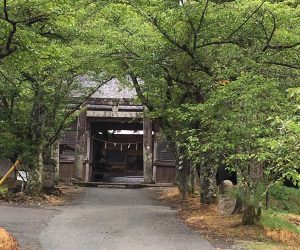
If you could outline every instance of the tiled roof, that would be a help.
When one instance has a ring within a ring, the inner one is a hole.
[[[91,97],[92,98],[99,98],[118,99],[132,99],[136,98],[136,92],[135,90],[125,86],[124,85],[120,83],[118,79],[115,78],[103,85],[97,90],[95,92]],[[99,85],[99,82],[93,80],[87,76],[80,76],[78,79],[81,85],[85,88],[91,88],[95,87]]]

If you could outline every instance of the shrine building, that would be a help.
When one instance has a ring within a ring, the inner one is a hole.
[[[160,138],[158,127],[155,122],[147,118],[144,113],[144,107],[136,103],[137,96],[135,90],[124,87],[123,88],[117,79],[113,79],[95,91],[93,95],[85,102],[83,109],[76,121],[63,133],[56,151],[58,156],[59,161],[56,172],[57,177],[64,179],[79,178],[87,182],[100,182],[108,179],[112,177],[138,177],[143,178],[145,183],[175,183],[175,160],[173,147],[166,142],[166,140]],[[82,77],[81,81],[84,86],[90,86],[96,83],[88,78]]]

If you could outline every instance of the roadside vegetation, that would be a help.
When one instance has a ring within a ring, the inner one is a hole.
[[[216,192],[215,177],[217,168],[221,165],[226,166],[229,171],[235,171],[239,177],[238,190],[244,206],[242,221],[246,224],[260,223],[260,207],[271,187],[277,183],[288,180],[295,185],[300,181],[299,167],[300,159],[299,149],[300,133],[299,117],[300,87],[300,63],[298,55],[300,51],[299,20],[299,3],[295,1],[241,1],[182,1],[180,5],[172,1],[143,2],[139,1],[116,1],[103,7],[87,24],[88,29],[97,30],[107,44],[104,54],[114,56],[113,64],[107,64],[107,70],[111,70],[119,76],[129,75],[131,80],[123,83],[135,87],[140,101],[148,108],[150,117],[158,120],[162,136],[174,144],[177,160],[177,181],[183,200],[187,197],[189,191],[193,189],[191,179],[192,173],[198,173],[200,180],[200,201],[203,205],[216,203]],[[109,29],[96,29],[103,26]]]
[[[191,195],[187,200],[182,201],[178,188],[170,188],[161,192],[160,196],[160,200],[168,203],[172,206],[177,209],[177,213],[180,218],[192,228],[198,231],[208,239],[216,244],[220,244],[239,246],[251,250],[259,249],[274,250],[284,249],[291,250],[298,249],[300,242],[300,213],[295,213],[294,210],[285,210],[281,212],[274,212],[278,209],[274,206],[273,209],[263,209],[261,222],[258,225],[246,226],[241,223],[242,214],[237,214],[221,215],[217,204],[200,204],[197,200],[197,195]],[[271,198],[272,203],[282,205],[281,201],[275,198]],[[275,188],[279,190],[285,190],[285,187],[279,185]],[[300,190],[293,190],[299,197]]]
[[[270,208],[275,211],[277,212],[286,213],[291,213],[300,215],[300,190],[295,188],[291,188],[280,185],[274,185],[270,190],[270,194],[271,198],[270,203]]]
[[[6,193],[7,192],[7,188],[5,188],[1,186],[0,187],[0,195],[2,195]]]
[[[67,182],[59,182],[55,187],[55,191],[50,194],[46,194],[34,195],[28,195],[25,193],[17,192],[19,193],[13,193],[9,192],[7,188],[0,188],[0,202],[7,202],[11,204],[24,204],[32,206],[60,206],[65,205],[69,203],[83,191],[83,188],[76,186],[71,183]]]
[[[84,102],[96,88],[82,90],[78,81],[78,76],[87,75],[98,81],[100,86],[113,77],[117,77],[123,84],[136,90],[138,102],[146,107],[145,115],[156,121],[160,135],[173,145],[176,158],[177,183],[183,200],[187,199],[192,188],[192,174],[198,174],[200,179],[200,191],[197,198],[198,203],[215,206],[217,189],[215,175],[220,165],[239,175],[238,191],[244,209],[240,221],[257,229],[261,225],[266,225],[272,229],[288,227],[290,221],[298,219],[285,220],[285,213],[298,214],[299,195],[289,189],[281,188],[278,183],[289,181],[296,187],[300,182],[300,115],[300,4],[299,0],[210,0],[196,1],[192,0],[178,1],[169,0],[139,1],[116,0],[110,1],[72,0],[1,1],[0,36],[0,156],[16,161],[20,159],[29,176],[25,192],[30,195],[44,193],[45,183],[54,176],[48,175],[56,167],[51,157],[51,149],[62,133],[84,108]],[[271,198],[269,211],[261,216],[261,207],[268,192]],[[289,229],[298,234],[297,225],[291,224]],[[83,93],[74,99],[74,92]]]

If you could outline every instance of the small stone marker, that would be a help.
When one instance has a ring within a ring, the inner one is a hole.
[[[233,190],[234,187],[232,182],[229,180],[226,180],[222,181],[219,187],[219,210],[220,214],[227,215],[232,214],[232,213],[234,210],[236,202],[236,198],[233,198],[230,193],[229,191]]]

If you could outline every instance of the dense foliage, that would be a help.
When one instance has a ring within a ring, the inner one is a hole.
[[[117,76],[125,84],[134,87],[140,100],[149,109],[149,116],[159,120],[162,133],[176,145],[178,160],[186,163],[183,168],[178,169],[178,175],[185,176],[178,181],[181,187],[187,188],[189,166],[197,169],[201,176],[201,201],[209,204],[215,200],[215,174],[217,166],[223,164],[238,172],[241,191],[248,206],[257,207],[267,190],[277,181],[290,177],[295,182],[300,180],[297,170],[299,163],[299,131],[300,17],[300,0],[257,0],[215,1],[211,0],[187,1],[161,0],[145,1],[141,0],[87,1],[19,1],[3,1],[3,11],[0,23],[1,32],[0,57],[0,102],[1,108],[0,121],[1,125],[0,154],[13,157],[26,154],[26,149],[43,145],[51,145],[65,125],[70,113],[66,106],[70,101],[67,97],[77,87],[73,80],[76,75],[91,72]],[[35,158],[39,150],[30,150],[29,154]],[[266,187],[261,191],[260,185]]]
[[[61,132],[74,118],[74,114],[80,107],[85,98],[89,96],[91,90],[87,90],[76,99],[72,98],[74,91],[80,92],[80,87],[75,77],[84,73],[89,69],[84,66],[86,61],[85,55],[86,49],[81,42],[75,39],[80,32],[78,25],[81,13],[76,11],[84,6],[76,4],[72,1],[46,1],[42,0],[26,1],[1,1],[0,38],[0,125],[0,156],[9,157],[14,161],[19,158],[29,170],[31,174],[28,190],[34,192],[41,189],[43,180],[42,170],[44,165],[51,165],[50,159],[50,148],[59,137]],[[72,102],[72,108],[69,107]]]
[[[299,1],[192,1],[158,1],[114,1],[106,6],[90,21],[100,33],[104,43],[103,52],[107,57],[109,67],[121,75],[130,75],[140,99],[151,110],[151,115],[161,120],[163,130],[177,145],[179,153],[184,155],[198,169],[202,176],[202,192],[201,197],[203,202],[212,202],[214,198],[214,177],[217,165],[224,164],[238,172],[242,190],[247,204],[257,206],[270,186],[275,182],[285,178],[292,178],[295,182],[300,179],[297,170],[299,159],[297,139],[299,135],[298,102],[295,98],[299,84],[299,52],[300,44],[299,21]],[[264,192],[259,193],[261,181],[265,186]],[[143,78],[143,82],[135,81]]]

